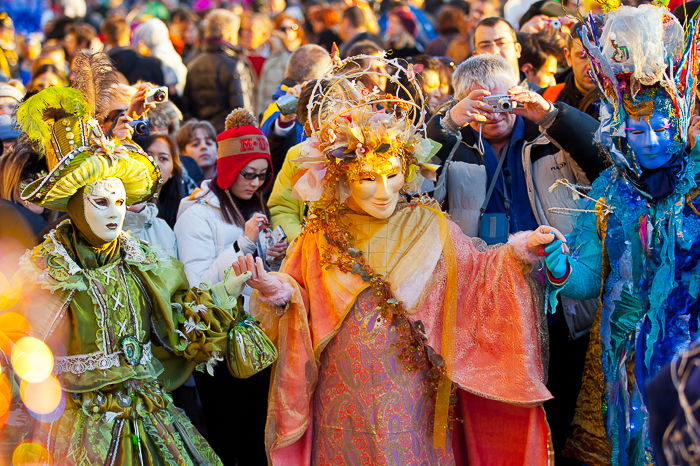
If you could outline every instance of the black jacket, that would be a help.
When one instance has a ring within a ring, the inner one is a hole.
[[[599,106],[600,100],[597,88],[591,93],[584,96],[575,85],[574,75],[572,70],[568,70],[561,78],[556,81],[563,82],[564,86],[556,101],[565,103],[580,110],[598,120],[599,118]]]
[[[140,54],[134,49],[130,47],[114,47],[107,52],[116,69],[125,76],[130,84],[135,84],[139,81],[144,81],[152,83],[158,86],[164,85],[164,79],[162,65],[161,61],[154,57],[145,56]]]
[[[231,110],[242,106],[255,115],[255,85],[254,74],[251,66],[238,50],[228,43],[221,41],[210,41],[204,45],[203,52],[194,58],[189,64],[186,84],[184,94],[187,104],[185,112],[187,116],[208,121],[213,124],[218,133],[224,130],[226,117]]]

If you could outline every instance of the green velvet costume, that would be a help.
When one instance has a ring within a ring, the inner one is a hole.
[[[62,385],[66,401],[64,413],[52,423],[36,423],[30,434],[31,439],[45,445],[58,463],[82,465],[112,464],[221,464],[217,456],[166,392],[186,379],[196,364],[205,369],[226,356],[228,335],[236,302],[227,295],[221,283],[208,290],[189,287],[181,263],[173,258],[159,258],[150,247],[124,233],[116,240],[99,248],[92,248],[70,221],[65,221],[47,235],[43,243],[26,253],[22,261],[22,271],[54,294],[56,304],[39,318],[33,318],[34,333],[52,345],[56,356],[54,371]],[[56,347],[65,347],[65,355],[56,354]]]

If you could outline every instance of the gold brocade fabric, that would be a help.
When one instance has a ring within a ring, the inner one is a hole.
[[[379,219],[366,214],[360,214],[348,211],[345,215],[350,232],[354,239],[354,247],[360,249],[374,271],[387,277],[394,291],[406,280],[414,276],[419,267],[434,267],[435,263],[427,263],[428,255],[420,257],[406,253],[410,250],[415,250],[427,252],[437,247],[436,243],[439,239],[439,230],[434,213],[427,209],[408,206],[400,210],[394,215],[388,219]]]
[[[610,443],[607,437],[603,416],[603,401],[606,395],[602,364],[602,342],[600,330],[602,315],[602,310],[599,304],[590,333],[590,340],[586,357],[581,388],[577,401],[576,411],[572,424],[573,428],[572,436],[566,443],[564,455],[574,458],[591,465],[609,465],[612,454]],[[610,270],[607,253],[605,249],[605,236],[607,229],[607,216],[598,208],[597,217],[597,227],[600,235],[603,249],[602,254],[601,292]]]

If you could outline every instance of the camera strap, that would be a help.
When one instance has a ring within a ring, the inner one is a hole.
[[[504,162],[506,158],[509,151],[510,144],[506,145],[501,152],[498,164],[486,193],[484,201],[480,209],[480,214],[482,217],[486,210],[486,209],[494,190],[500,174],[502,170]],[[506,216],[509,216],[509,206],[510,202],[507,195],[506,190],[504,185],[504,194],[506,210]]]

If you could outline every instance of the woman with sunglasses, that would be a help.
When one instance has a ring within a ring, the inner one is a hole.
[[[288,245],[283,241],[266,248],[264,242],[269,215],[262,193],[272,182],[272,166],[267,139],[257,127],[257,120],[245,109],[236,109],[226,118],[226,130],[217,136],[218,150],[217,171],[214,178],[203,182],[202,187],[181,202],[175,229],[179,255],[190,283],[218,283],[226,270],[239,255],[251,254],[262,257],[268,267],[273,268],[281,262]],[[247,379],[235,379],[225,370],[215,370],[214,377],[203,374],[194,374],[201,401],[207,440],[225,464],[254,465],[267,463],[263,443],[269,380],[269,369]],[[247,296],[251,293],[249,289],[243,291],[247,311]],[[246,419],[245,423],[231,422],[235,419]]]

